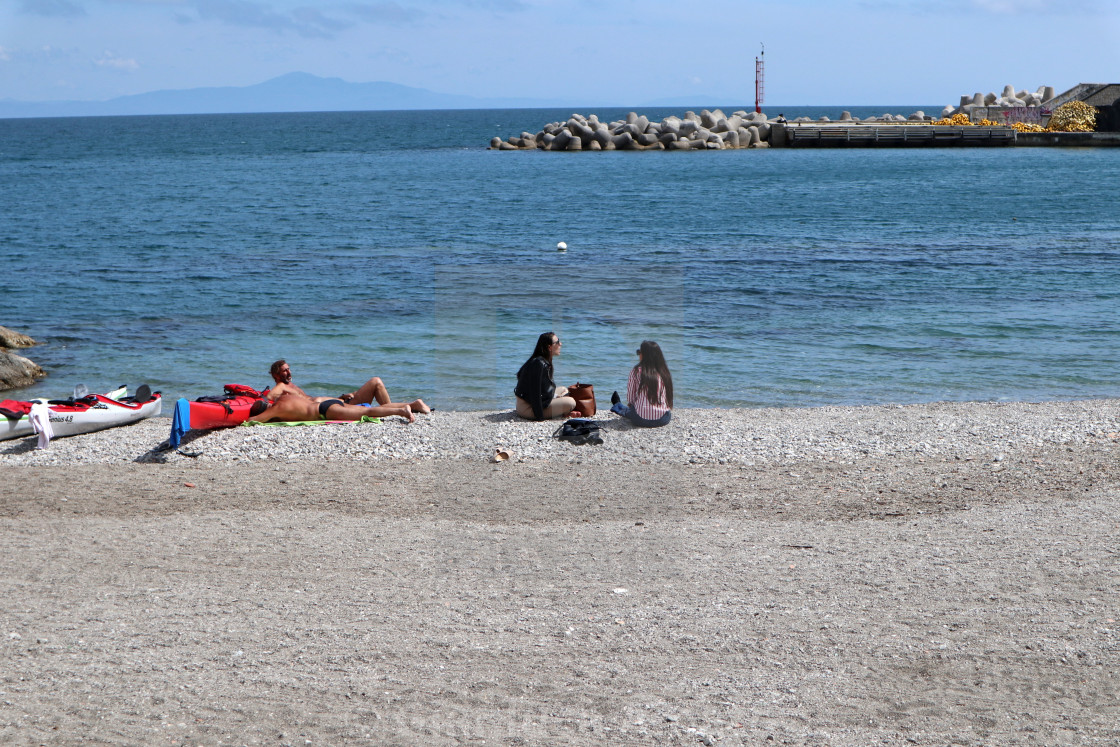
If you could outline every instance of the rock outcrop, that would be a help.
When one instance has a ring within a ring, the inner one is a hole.
[[[0,325],[0,391],[26,387],[34,383],[36,379],[43,378],[46,374],[42,368],[29,359],[11,352],[11,349],[18,349],[30,347],[38,343],[31,338]]]
[[[38,344],[35,340],[28,336],[0,325],[0,348],[17,349],[31,347]]]

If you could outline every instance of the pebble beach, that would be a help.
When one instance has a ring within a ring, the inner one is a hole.
[[[643,430],[604,410],[596,415],[605,444],[577,448],[551,437],[562,421],[529,422],[509,411],[486,412],[437,411],[408,424],[401,418],[385,418],[381,423],[329,424],[314,426],[247,426],[189,433],[178,452],[159,450],[171,427],[168,418],[154,418],[131,426],[52,441],[48,449],[38,450],[34,438],[0,443],[0,464],[14,466],[144,462],[173,463],[196,459],[200,464],[262,460],[309,461],[487,460],[501,448],[517,461],[584,462],[596,464],[647,463],[749,465],[815,460],[842,462],[913,455],[935,458],[1000,460],[1004,455],[1036,448],[1078,446],[1110,441],[1120,429],[1120,399],[1053,403],[940,403],[904,406],[747,409],[677,409],[670,427]]]
[[[528,423],[507,412],[435,412],[410,425],[392,417],[375,424],[236,428],[188,436],[178,452],[158,450],[170,430],[168,418],[53,442],[42,451],[31,438],[0,443],[0,658],[0,742],[25,744],[488,744],[1105,745],[1120,742],[1120,518],[1120,399],[1030,403],[945,403],[800,409],[678,410],[667,428],[643,430],[601,411],[602,446],[573,446],[550,437],[560,422]]]

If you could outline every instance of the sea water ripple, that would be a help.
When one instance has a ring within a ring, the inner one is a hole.
[[[510,153],[485,150],[489,137],[531,130],[568,113],[517,110],[502,112],[395,112],[0,120],[0,254],[5,264],[0,322],[48,342],[29,352],[52,375],[16,396],[61,396],[80,381],[94,390],[147,382],[170,397],[212,394],[227,382],[266,385],[268,363],[285,356],[306,388],[331,395],[378,374],[403,396],[423,396],[450,410],[506,407],[518,367],[541,331],[556,330],[566,342],[556,368],[560,382],[591,381],[606,394],[622,387],[641,339],[657,339],[667,351],[681,406],[796,406],[948,400],[1028,400],[1120,396],[1114,373],[1120,365],[1120,153],[1106,149],[769,150],[690,153]]]

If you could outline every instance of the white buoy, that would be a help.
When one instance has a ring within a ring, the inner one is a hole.
[[[562,241],[557,244],[557,250],[560,251],[566,251],[567,249],[567,244]]]

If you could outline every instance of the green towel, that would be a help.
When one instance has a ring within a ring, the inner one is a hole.
[[[242,422],[241,426],[310,426],[336,424],[357,423],[380,423],[382,418],[370,416],[362,416],[360,420],[356,421],[321,420],[313,421],[275,422],[269,422],[265,423],[249,420]]]

